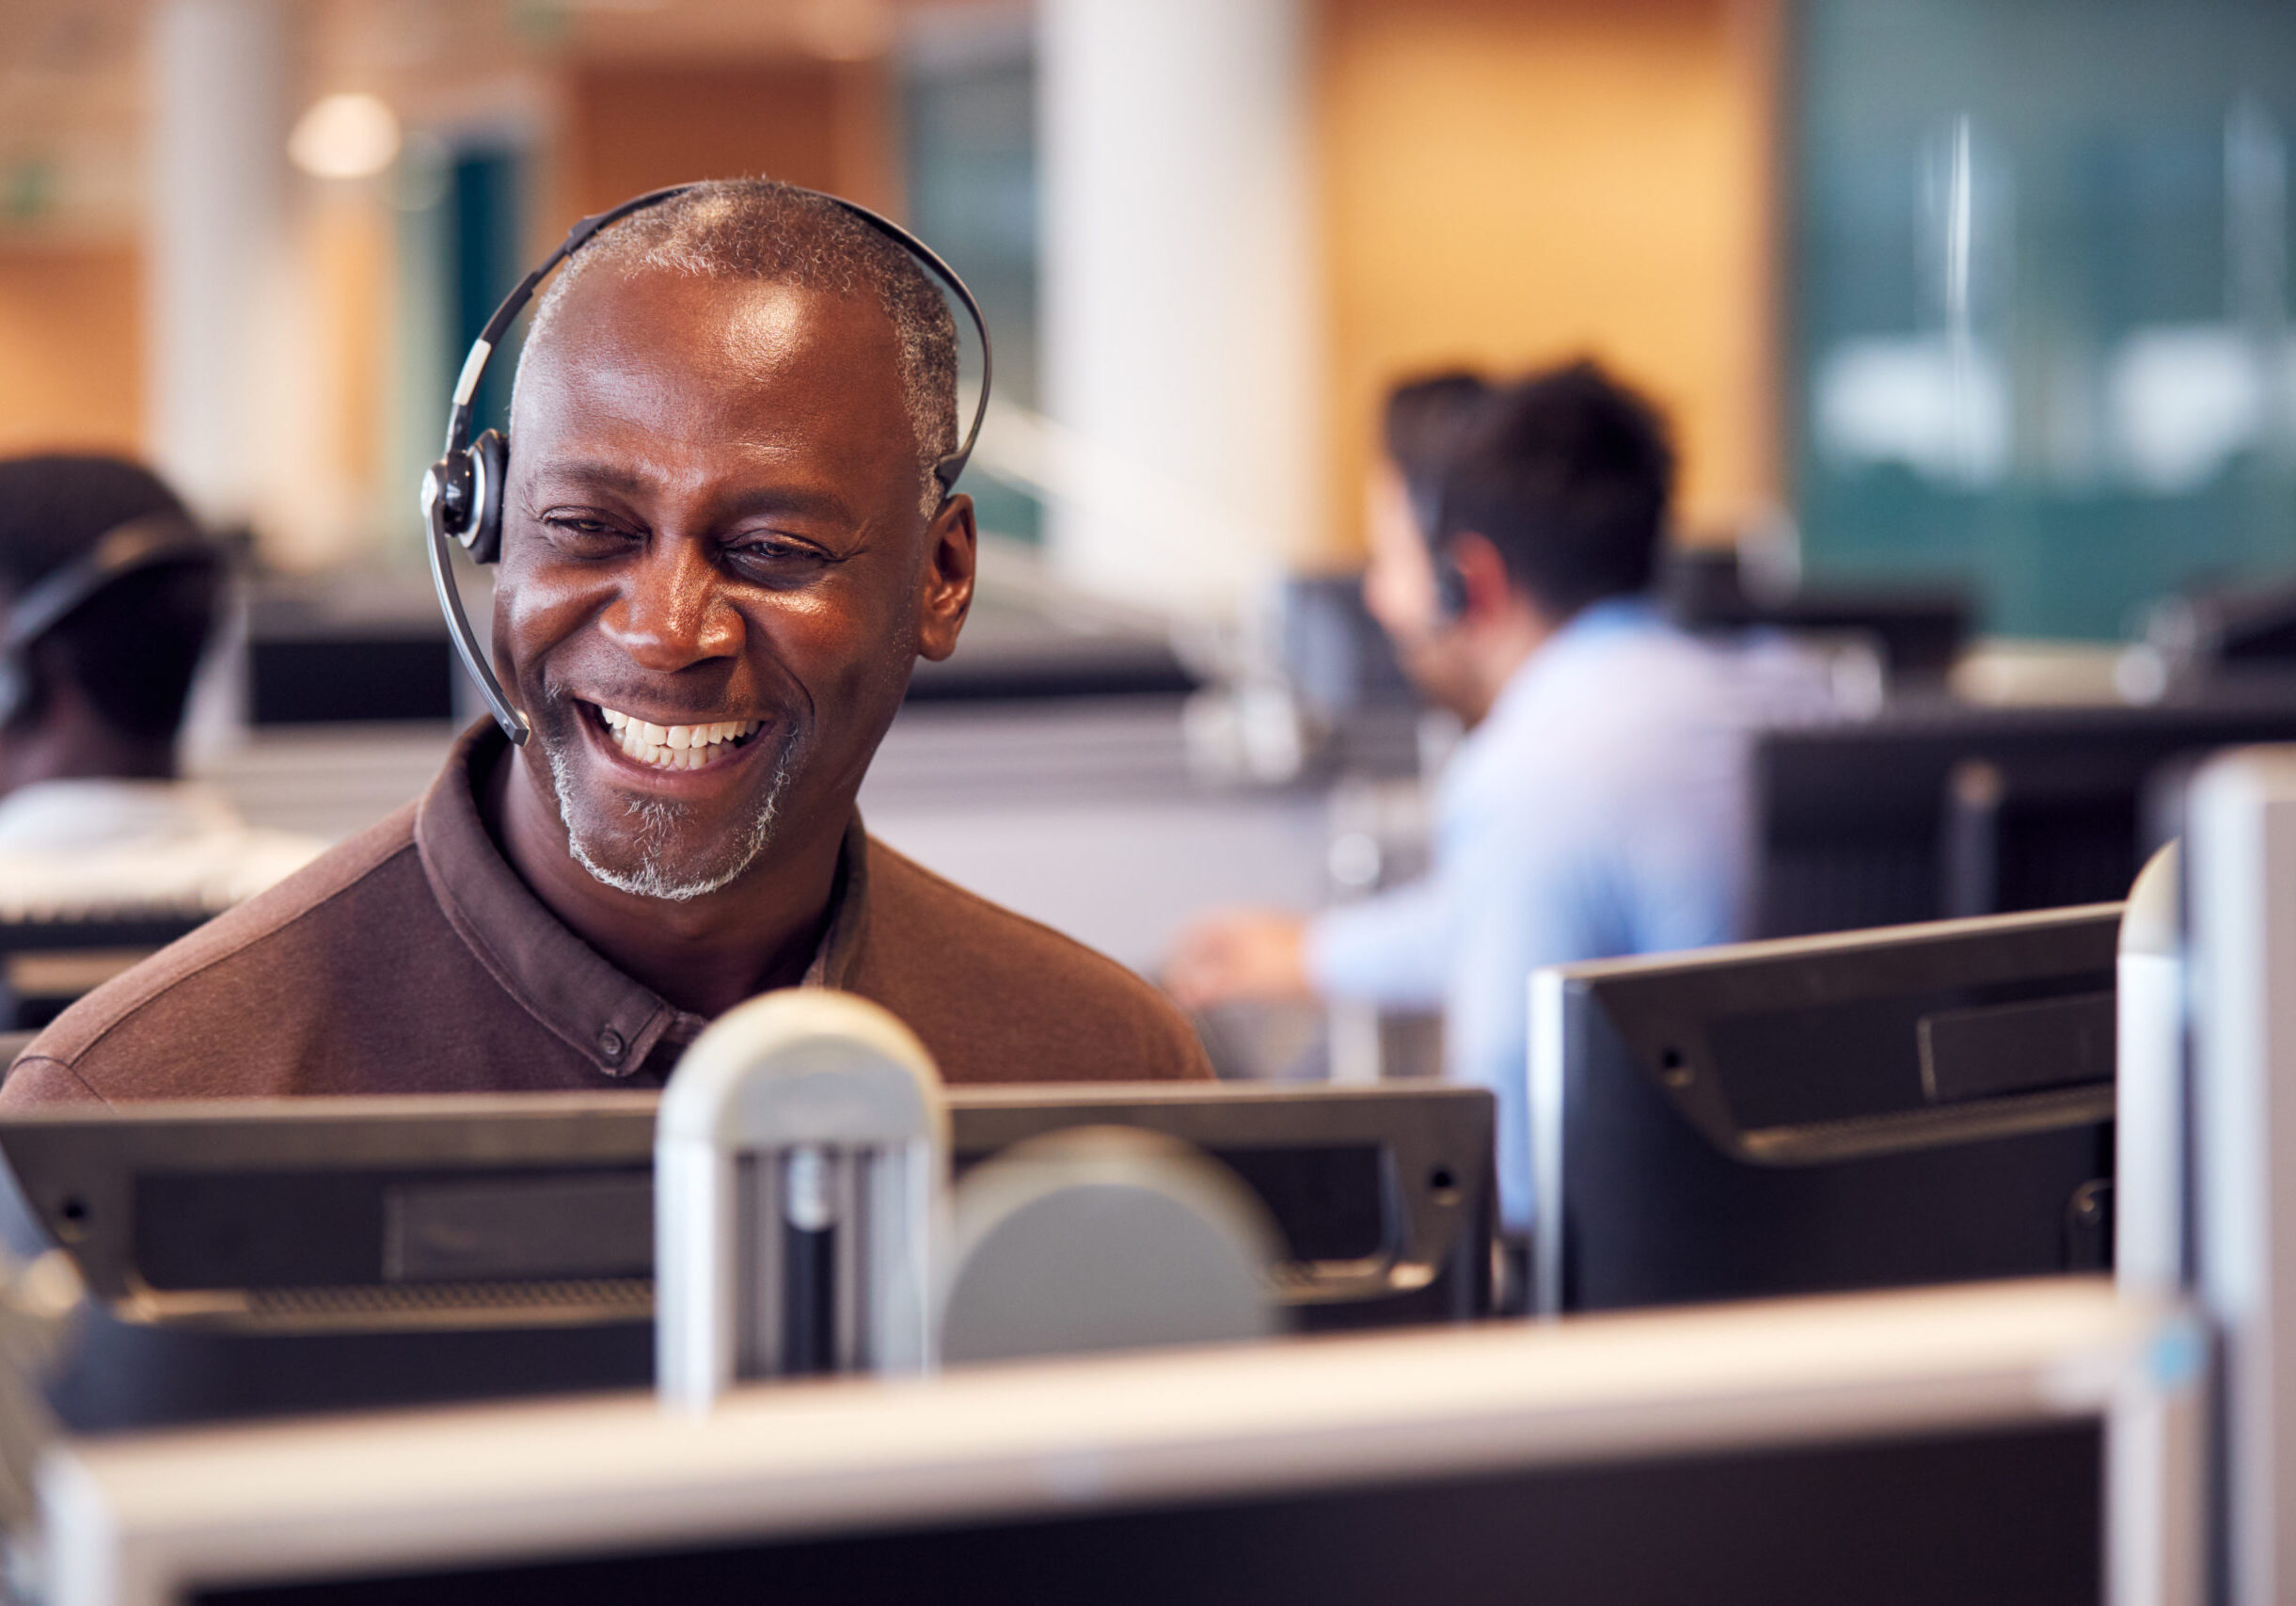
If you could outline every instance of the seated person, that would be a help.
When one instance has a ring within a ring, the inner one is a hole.
[[[1507,1227],[1524,1231],[1531,1213],[1526,1079],[1528,976],[1541,964],[1709,945],[1738,934],[1747,868],[1746,683],[1727,658],[1667,622],[1648,598],[1668,517],[1674,464],[1660,421],[1643,401],[1583,362],[1481,396],[1459,375],[1400,390],[1389,403],[1387,481],[1377,486],[1366,597],[1417,686],[1470,727],[1437,785],[1431,879],[1312,918],[1273,912],[1233,911],[1183,932],[1166,970],[1167,987],[1185,1007],[1316,995],[1443,1011],[1446,1071],[1499,1095],[1502,1212]]]
[[[0,1104],[245,1095],[574,1089],[658,1086],[706,1021],[759,991],[808,982],[879,1002],[914,1029],[951,1083],[1208,1076],[1195,1034],[1156,991],[1112,962],[943,882],[865,835],[855,796],[918,660],[952,652],[973,595],[976,537],[969,498],[942,498],[931,470],[957,444],[957,334],[946,304],[903,250],[823,199],[761,180],[710,183],[615,223],[566,263],[537,307],[516,376],[492,643],[499,674],[534,729],[516,749],[489,722],[467,732],[423,799],[79,1002],[32,1045],[0,1091]]]
[[[0,713],[0,920],[50,919],[132,914],[220,912],[310,861],[324,844],[296,835],[249,828],[217,789],[179,778],[177,746],[191,685],[215,622],[224,572],[220,550],[203,542],[178,498],[146,468],[107,456],[46,455],[0,460],[0,587],[5,587],[6,651],[21,670]]]

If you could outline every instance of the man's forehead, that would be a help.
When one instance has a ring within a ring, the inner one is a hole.
[[[813,359],[828,359],[850,377],[880,365],[883,379],[897,383],[897,341],[889,315],[869,297],[834,294],[796,281],[696,275],[657,268],[626,272],[604,263],[570,286],[545,325],[530,341],[525,364],[562,382],[600,367],[637,364],[691,372],[720,383],[772,379]]]
[[[613,488],[593,469],[618,467],[632,484],[722,493],[736,481],[754,490],[768,480],[783,494],[807,488],[848,507],[875,501],[879,493],[907,498],[915,453],[890,320],[866,298],[839,296],[784,280],[708,278],[688,274],[596,271],[571,287],[527,353],[513,410],[514,473]]]

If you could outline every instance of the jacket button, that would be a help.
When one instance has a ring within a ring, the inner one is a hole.
[[[626,1046],[624,1038],[616,1031],[610,1027],[600,1030],[597,1040],[599,1050],[609,1059],[620,1058]]]

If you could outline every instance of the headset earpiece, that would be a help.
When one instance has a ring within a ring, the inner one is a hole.
[[[1441,623],[1448,627],[1459,623],[1467,611],[1469,597],[1466,580],[1452,553],[1449,543],[1444,542],[1431,547],[1430,551],[1433,569],[1438,613]]]
[[[1454,558],[1451,539],[1441,533],[1444,517],[1444,500],[1440,482],[1421,481],[1405,485],[1410,515],[1425,544],[1433,566],[1439,623],[1446,627],[1457,623],[1466,612],[1468,598],[1466,581]]]
[[[435,523],[439,533],[459,544],[477,564],[491,564],[500,556],[501,490],[507,461],[507,440],[500,433],[489,428],[467,448],[450,453],[426,470],[421,495],[426,518]]]
[[[472,560],[479,564],[493,564],[500,556],[503,516],[503,496],[507,466],[508,444],[506,436],[491,428],[482,433],[468,450],[474,471],[473,517],[468,533],[460,539]]]

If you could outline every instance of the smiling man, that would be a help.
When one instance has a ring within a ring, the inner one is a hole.
[[[538,306],[515,386],[493,643],[497,669],[534,732],[516,749],[489,723],[467,733],[424,799],[80,1002],[32,1045],[0,1089],[0,1104],[276,1094],[544,1089],[658,1085],[708,1019],[766,988],[817,983],[872,997],[910,1023],[952,1082],[1162,1079],[1210,1074],[1193,1033],[1155,991],[1106,959],[954,887],[866,836],[854,798],[917,660],[953,651],[972,596],[976,536],[969,499],[942,496],[931,469],[956,444],[956,335],[945,303],[901,249],[828,202],[760,180],[706,185],[616,224],[568,262]]]

